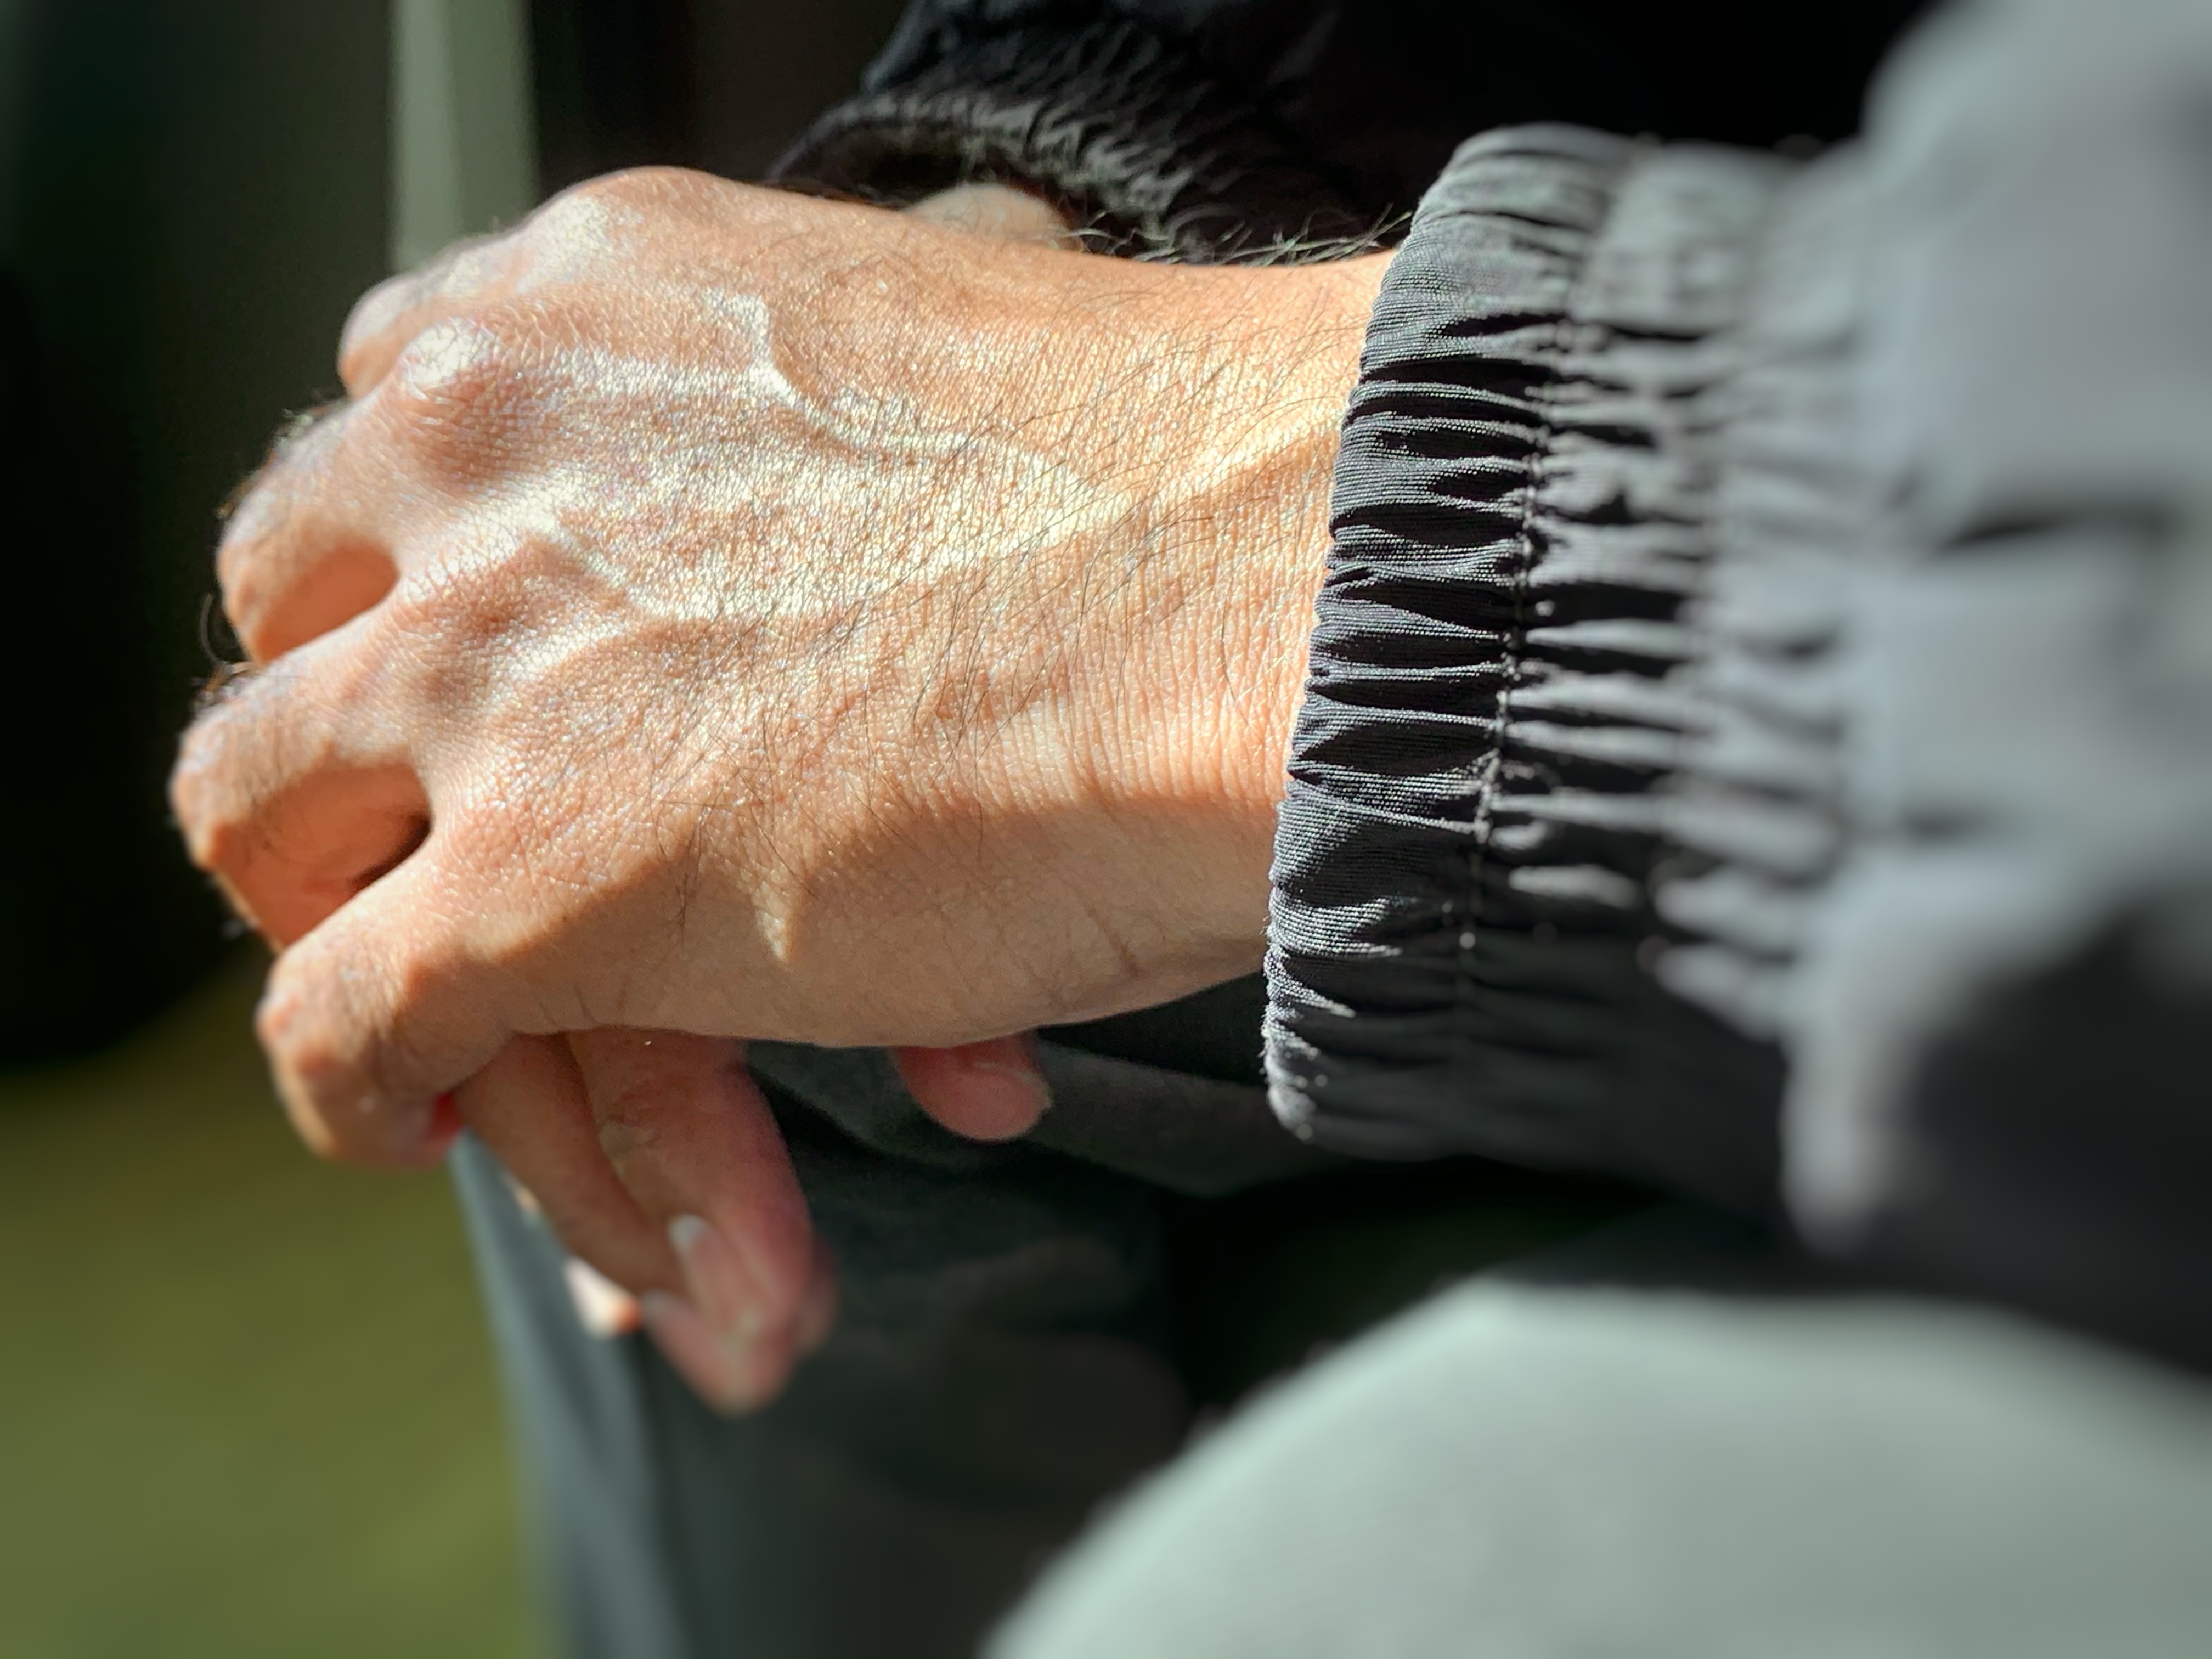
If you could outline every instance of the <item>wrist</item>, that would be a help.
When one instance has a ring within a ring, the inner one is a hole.
[[[1185,325],[1207,342],[1202,359],[1179,377],[1186,393],[1165,405],[1155,439],[1156,475],[1136,537],[1146,546],[1124,674],[1106,702],[1102,787],[1117,812],[1176,848],[1159,894],[1192,951],[1215,965],[1214,977],[1251,970],[1264,947],[1269,867],[1291,729],[1303,696],[1310,635],[1329,547],[1328,500],[1338,439],[1386,253],[1322,266],[1215,270]]]

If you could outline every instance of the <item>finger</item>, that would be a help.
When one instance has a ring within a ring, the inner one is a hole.
[[[647,1215],[621,1182],[603,1152],[580,1073],[564,1037],[524,1036],[513,1039],[489,1064],[453,1091],[461,1120],[494,1153],[536,1202],[544,1218],[566,1248],[614,1283],[632,1292],[681,1290],[682,1276],[663,1226]]]
[[[524,254],[517,228],[467,239],[455,243],[416,270],[391,277],[372,288],[356,302],[342,331],[337,363],[341,379],[349,396],[358,398],[380,381],[414,337],[435,323],[461,313],[476,303],[512,293]]]
[[[834,1328],[838,1305],[837,1285],[833,1260],[817,1241],[815,1255],[815,1269],[796,1326],[794,1335],[797,1350],[802,1355],[813,1353],[823,1345]]]
[[[780,1394],[799,1359],[821,1347],[834,1324],[836,1304],[835,1276],[825,1253],[816,1251],[816,1268],[797,1321],[748,1345],[733,1356],[728,1352],[719,1331],[695,1301],[650,1291],[637,1300],[641,1319],[665,1357],[708,1401],[733,1413],[757,1408]]]
[[[422,848],[284,951],[274,965],[255,1020],[278,1092],[301,1136],[319,1154],[345,1161],[412,1167],[434,1163],[444,1153],[440,1101],[490,1061],[517,1028],[501,998],[501,980],[471,957],[455,919],[472,913],[473,902],[445,877],[435,835]]]
[[[644,167],[585,181],[563,191],[507,230],[457,242],[417,270],[380,283],[359,300],[341,335],[338,369],[349,394],[359,398],[382,381],[416,337],[441,321],[473,313],[536,287],[618,264],[627,257],[623,245],[641,235],[642,220],[684,204],[725,198],[733,186],[684,169]]]
[[[374,605],[392,586],[398,570],[386,534],[392,471],[380,464],[370,478],[360,474],[359,405],[334,404],[295,422],[274,441],[269,456],[229,509],[216,563],[225,611],[241,642],[256,659],[268,661],[339,625]]]
[[[580,1323],[592,1336],[607,1338],[634,1334],[642,1328],[642,1312],[638,1297],[604,1275],[585,1261],[571,1255],[562,1264],[564,1282]]]
[[[639,1299],[642,1322],[663,1355],[708,1405],[728,1416],[743,1415],[767,1406],[782,1391],[800,1357],[793,1328],[766,1334],[733,1351],[727,1346],[726,1333],[717,1328],[694,1302],[663,1292],[647,1292]]]
[[[247,919],[279,945],[301,938],[413,849],[428,830],[430,807],[394,722],[386,720],[359,640],[343,632],[285,661],[234,677],[209,702],[186,732],[170,781],[170,801],[192,860],[219,880]]]
[[[910,1094],[923,1111],[948,1129],[970,1139],[986,1141],[1006,1140],[1028,1133],[1051,1103],[1049,1088],[1026,1037],[1014,1036],[951,1048],[902,1048],[892,1050],[893,1062]]]
[[[795,1362],[822,1267],[804,1197],[769,1103],[744,1067],[739,1043],[665,1031],[598,1030],[570,1037],[604,1148],[616,1172],[647,1214],[665,1226],[682,1271],[686,1309],[647,1298],[647,1328],[667,1338],[669,1356],[708,1401],[726,1411],[753,1410],[779,1392]]]

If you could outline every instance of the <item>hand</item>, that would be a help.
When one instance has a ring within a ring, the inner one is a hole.
[[[462,1112],[519,1146],[611,1152],[605,1191],[555,1194],[517,1169],[556,1217],[688,1205],[699,1170],[744,1167],[755,1185],[686,1236],[705,1261],[687,1277],[563,1219],[572,1245],[622,1284],[689,1289],[662,1322],[701,1311],[700,1272],[786,1310],[773,1328],[799,1342],[820,1279],[787,1167],[729,1037],[954,1046],[1156,1000],[1249,968],[1260,951],[1272,816],[1322,553],[1328,465],[1380,261],[1275,270],[1152,268],[987,242],[897,218],[675,174],[650,173],[571,191],[515,231],[371,295],[349,326],[341,367],[355,403],[297,443],[234,516],[221,558],[227,606],[263,670],[242,678],[189,735],[173,794],[193,850],[286,949],[259,1016],[281,1091],[310,1139],[340,1154],[404,1161],[442,1150],[436,1099],[464,1081]]]

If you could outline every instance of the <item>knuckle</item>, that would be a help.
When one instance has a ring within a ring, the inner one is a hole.
[[[614,173],[571,186],[538,208],[520,233],[535,283],[559,284],[628,273],[641,261],[649,263],[665,255],[665,239],[672,222],[708,219],[722,198],[743,187],[704,173],[676,167],[648,167]]]
[[[168,783],[169,801],[193,863],[203,870],[216,868],[223,839],[232,828],[224,791],[219,787],[215,775],[220,751],[204,720],[186,732]]]
[[[297,947],[278,958],[254,1016],[255,1034],[264,1050],[301,1094],[319,1105],[327,1131],[340,1134],[352,1127],[342,1113],[333,1123],[330,1109],[348,1096],[361,1096],[351,1054],[342,1042],[324,997],[316,991],[307,954]]]
[[[702,175],[671,167],[640,167],[607,173],[570,186],[539,208],[529,223],[533,241],[567,251],[615,252],[641,228],[644,217],[694,193]]]
[[[572,185],[537,208],[523,231],[534,255],[542,258],[548,253],[587,253],[602,247],[629,213],[609,187],[611,179],[599,179]]]
[[[424,328],[400,351],[386,384],[375,396],[387,420],[434,426],[504,389],[514,371],[509,343],[489,315],[474,314],[443,319]]]
[[[530,410],[544,397],[544,362],[533,319],[524,307],[508,304],[437,322],[411,340],[373,395],[380,425],[432,481],[467,484],[497,471],[514,449],[514,439]]]
[[[218,702],[199,715],[184,734],[169,782],[170,802],[192,860],[202,869],[220,870],[235,862],[245,826],[252,815],[251,781],[241,775],[245,769],[238,741],[241,705],[234,696]]]
[[[416,300],[423,281],[421,272],[409,271],[390,276],[368,289],[355,301],[341,328],[339,368],[349,386],[355,383],[354,367],[363,349]]]
[[[629,1091],[621,1095],[595,1102],[595,1109],[600,1115],[596,1133],[602,1152],[618,1173],[633,1167],[639,1160],[653,1158],[665,1139],[656,1115]]]
[[[447,246],[416,273],[409,298],[416,301],[440,299],[463,302],[501,283],[509,276],[515,250],[515,232],[507,228],[462,237]]]
[[[376,707],[380,693],[374,666],[356,654],[342,662],[318,662],[315,674],[289,671],[291,663],[231,672],[210,689],[200,711],[181,737],[168,783],[169,803],[191,856],[204,869],[228,872],[267,844],[268,821],[292,793],[343,763],[350,731],[357,730],[360,715]],[[356,713],[352,726],[318,711],[324,705]]]
[[[282,582],[283,550],[297,537],[309,532],[323,483],[329,476],[331,458],[346,441],[352,404],[329,403],[292,417],[275,437],[261,465],[245,479],[222,510],[224,528],[215,555],[216,574],[227,612],[235,626],[248,627],[254,611],[266,605],[270,590]]]
[[[255,1017],[255,1032],[264,1050],[305,1096],[318,1103],[334,1132],[349,1139],[372,1136],[393,1108],[406,1104],[413,1092],[407,1080],[416,1075],[413,1015],[425,1005],[428,976],[418,967],[404,963],[394,968],[364,958],[357,947],[344,959],[312,939],[285,951],[274,966]],[[361,994],[372,987],[383,992],[363,1001]]]

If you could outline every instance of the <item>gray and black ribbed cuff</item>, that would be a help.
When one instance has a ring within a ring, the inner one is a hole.
[[[1726,337],[1760,225],[1787,167],[1771,158],[1699,147],[1655,148],[1565,126],[1498,131],[1467,143],[1424,201],[1382,285],[1345,424],[1332,501],[1333,541],[1278,834],[1268,968],[1267,1061],[1274,1106],[1292,1129],[1333,1150],[1378,1158],[1470,1152],[1609,1171],[1763,1210],[1774,1203],[1779,1055],[1667,994],[1644,969],[1666,929],[1650,905],[1666,787],[1684,735],[1677,668],[1690,647],[1677,615],[1710,562],[1708,398],[1728,372]]]

